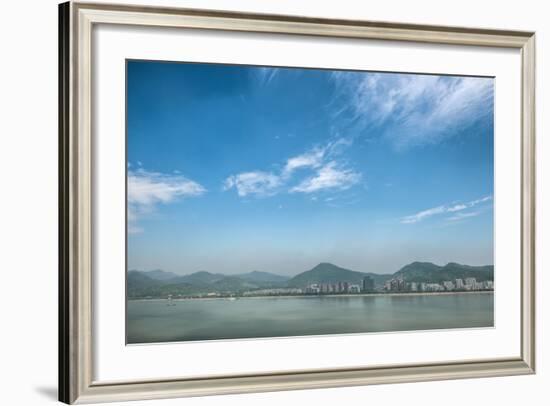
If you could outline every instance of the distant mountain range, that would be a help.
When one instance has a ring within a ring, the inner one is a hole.
[[[255,271],[234,275],[227,275],[202,271],[186,275],[181,275],[160,270],[146,271],[132,270],[128,272],[127,285],[128,297],[132,298],[139,297],[154,297],[183,294],[183,295],[213,292],[225,293],[230,292],[239,292],[253,289],[286,287],[287,277],[266,272]]]
[[[252,271],[252,272],[234,275],[237,277],[250,282],[255,283],[280,283],[288,281],[289,277],[279,275],[267,272],[257,271]]]
[[[186,275],[180,275],[162,270],[142,271],[132,270],[128,272],[127,283],[128,298],[151,297],[164,297],[168,295],[181,295],[202,294],[211,292],[226,293],[236,293],[256,289],[282,288],[286,287],[303,288],[314,283],[325,283],[346,282],[360,285],[365,275],[373,278],[376,287],[382,286],[385,281],[394,278],[401,278],[407,282],[425,282],[440,283],[447,280],[462,279],[469,277],[475,277],[478,281],[493,280],[494,276],[494,269],[493,265],[481,266],[472,266],[450,263],[444,266],[439,266],[429,262],[414,262],[405,266],[393,274],[381,274],[360,272],[342,268],[330,263],[321,263],[310,270],[301,273],[291,278],[267,272],[255,271],[233,275],[227,275],[202,271]]]
[[[444,281],[474,277],[478,282],[490,280],[494,280],[494,265],[478,266],[469,266],[451,262],[442,267],[429,262],[414,262],[403,267],[392,276],[395,278],[400,277],[407,282],[423,282],[440,283]]]
[[[330,263],[321,263],[310,270],[300,273],[288,281],[288,286],[297,288],[304,287],[314,283],[325,283],[346,282],[360,285],[365,276],[370,276],[374,279],[375,285],[382,285],[386,280],[391,279],[391,275],[359,272],[339,267]]]

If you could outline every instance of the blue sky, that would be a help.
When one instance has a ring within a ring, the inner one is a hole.
[[[493,79],[429,75],[134,61],[127,61],[128,214],[128,269],[162,269],[183,274],[203,270],[229,274],[258,270],[292,275],[308,269],[323,261],[359,271],[389,273],[414,260],[474,264],[493,264]]]

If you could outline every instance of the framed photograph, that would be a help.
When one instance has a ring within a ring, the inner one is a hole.
[[[68,2],[59,7],[59,108],[60,194],[59,399],[67,403],[98,402],[527,374],[535,372],[534,296],[535,142],[534,115],[534,33],[183,9]]]

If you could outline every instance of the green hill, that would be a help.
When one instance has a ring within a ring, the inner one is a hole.
[[[130,270],[127,275],[127,288],[128,290],[145,288],[158,285],[160,283],[153,279],[148,276],[143,272],[134,270]]]
[[[330,263],[321,263],[308,271],[306,271],[297,275],[288,281],[288,286],[302,288],[315,283],[328,283],[345,282],[357,284],[361,284],[365,276],[370,276],[374,279],[375,285],[381,285],[386,280],[391,278],[391,275],[385,275],[370,273],[359,272],[339,267]]]
[[[257,271],[254,271],[246,273],[234,275],[237,277],[246,281],[254,283],[282,283],[288,281],[289,278],[284,276],[267,272]]]
[[[236,276],[229,276],[202,271],[187,275],[178,275],[158,270],[145,272],[132,270],[127,273],[127,293],[129,298],[150,297],[165,297],[169,295],[185,295],[204,294],[212,292],[223,293],[237,293],[252,289],[280,287],[286,285],[285,278],[277,275],[260,272],[253,272]],[[152,276],[159,278],[155,280]],[[167,277],[172,274],[174,277]],[[280,280],[276,282],[273,280]]]
[[[179,276],[171,281],[173,283],[185,283],[193,285],[200,285],[198,286],[208,285],[216,282],[226,277],[222,274],[216,274],[205,271],[200,271],[187,275]]]
[[[147,271],[142,273],[154,280],[163,281],[171,280],[172,279],[178,277],[178,275],[172,272],[168,272],[161,270],[153,270],[151,271]]]
[[[470,277],[474,277],[479,281],[494,280],[494,266],[490,265],[484,266],[469,266],[451,262],[444,266],[440,266],[427,262],[414,262],[405,266],[395,273],[393,277],[399,277],[408,282],[424,282],[439,283],[446,281],[457,279],[464,279]]]
[[[252,283],[235,276],[227,276],[222,279],[215,282],[210,285],[211,289],[218,292],[238,292],[251,289],[255,289],[260,287],[258,284]]]
[[[127,294],[129,299],[144,298],[150,297],[153,298],[165,298],[169,295],[175,296],[180,295],[196,294],[201,291],[196,287],[189,284],[157,284],[144,287],[128,287]]]

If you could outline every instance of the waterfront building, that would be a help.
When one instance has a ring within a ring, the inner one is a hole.
[[[402,278],[398,278],[396,279],[392,279],[388,281],[386,281],[385,285],[385,289],[389,291],[395,292],[399,292],[406,291],[409,286],[409,284],[405,282]]]
[[[356,284],[350,284],[348,288],[348,292],[351,293],[359,293],[361,292],[361,288],[360,285]]]
[[[398,291],[405,291],[406,289],[406,284],[404,280],[402,279],[398,279]]]
[[[365,276],[363,279],[362,284],[362,288],[363,292],[369,292],[374,291],[374,282],[373,278],[369,276]]]
[[[244,292],[242,296],[275,295],[290,295],[301,294],[305,292],[299,288],[274,288],[272,289],[262,289]],[[308,291],[308,288],[306,288],[305,293],[312,293]],[[210,293],[205,296],[209,297],[213,295]]]
[[[436,283],[427,283],[426,286],[426,291],[432,292],[436,292],[444,290],[444,289],[440,284]]]
[[[308,286],[305,291],[308,294],[319,294],[320,292],[320,288],[318,284],[312,284]]]
[[[456,289],[464,289],[464,284],[463,280],[459,278],[460,279],[456,279],[455,282]]]
[[[475,289],[476,283],[477,283],[476,278],[470,277],[465,279],[465,283],[466,285],[470,285],[472,290]]]
[[[447,291],[451,291],[455,289],[455,286],[453,282],[451,281],[445,281],[443,282],[443,286]]]

